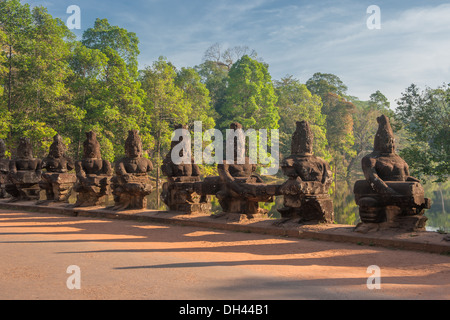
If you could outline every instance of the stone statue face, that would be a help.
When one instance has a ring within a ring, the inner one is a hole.
[[[20,137],[19,144],[17,150],[17,158],[24,159],[33,159],[32,148],[31,142],[29,138],[23,137],[21,139]]]
[[[171,141],[171,150],[182,141],[183,141],[184,137],[185,136],[180,136],[179,140],[177,141]],[[178,124],[174,126],[175,131],[176,130],[179,129],[183,129],[188,130],[188,126],[186,125],[184,125]],[[178,156],[183,157],[184,153],[183,149],[181,149]]]
[[[377,151],[381,153],[395,153],[395,140],[392,128],[391,128],[389,120],[385,115],[382,115],[376,119],[379,125],[374,141],[374,151]]]
[[[296,130],[293,135],[291,143],[291,153],[298,155],[312,155],[313,149],[313,139],[314,137],[308,122],[306,121],[296,122]]]
[[[56,135],[55,135],[53,139],[54,141],[50,147],[49,154],[49,156],[55,158],[59,158],[63,157],[66,148],[62,140],[62,137],[58,134]]]
[[[84,158],[95,158],[100,159],[101,157],[100,149],[100,145],[96,137],[96,133],[92,131],[88,131],[90,132],[86,132],[86,139],[83,144],[84,148]]]
[[[128,137],[126,140],[125,147],[125,151],[128,158],[136,158],[141,157],[142,153],[142,143],[137,130],[130,130],[129,133]]]

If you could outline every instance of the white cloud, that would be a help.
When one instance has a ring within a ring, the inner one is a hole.
[[[331,1],[284,1],[272,0],[238,1],[224,0],[204,1],[198,0],[182,1],[136,0],[132,2],[79,0],[82,11],[82,28],[91,27],[96,17],[107,18],[111,24],[120,26],[137,33],[140,40],[141,54],[139,58],[141,66],[149,65],[161,55],[165,56],[179,67],[199,65],[206,49],[217,41],[224,46],[246,45],[256,50],[261,58],[269,64],[272,77],[277,80],[289,73],[304,82],[316,72],[333,73],[340,77],[349,88],[349,94],[365,99],[376,90],[383,92],[392,102],[400,96],[402,91],[412,83],[434,87],[450,80],[450,25],[448,18],[450,14],[450,4],[429,5],[437,1],[429,1],[427,6],[417,5],[417,0],[401,6],[392,2],[379,0],[381,11],[381,30],[367,30],[366,23],[368,5],[354,0]],[[66,17],[65,9],[70,1],[30,0],[30,4],[44,4],[54,16]]]
[[[286,46],[273,49],[264,48],[269,51],[269,56],[265,59],[278,75],[292,74],[303,82],[315,72],[335,73],[349,86],[349,94],[368,100],[370,94],[380,89],[391,101],[391,105],[395,106],[394,102],[412,82],[422,86],[437,86],[450,79],[450,24],[448,20],[450,13],[450,3],[432,7],[415,7],[396,14],[390,14],[388,18],[383,19],[383,7],[381,30],[371,30],[367,29],[363,10],[360,19],[355,15],[334,13],[317,15],[314,25],[298,29],[298,42],[289,34],[283,34],[283,30],[290,31],[290,24],[284,25],[276,35],[280,37],[271,39],[271,45],[278,43]],[[300,24],[292,24],[293,31]],[[328,24],[319,24],[327,20]],[[300,20],[303,26],[304,20]]]

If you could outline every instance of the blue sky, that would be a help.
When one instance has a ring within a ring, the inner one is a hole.
[[[141,69],[163,55],[178,67],[191,67],[201,63],[205,50],[214,43],[220,43],[223,48],[246,45],[257,52],[259,58],[269,64],[269,70],[273,79],[280,79],[287,75],[292,75],[304,83],[316,72],[332,73],[340,77],[349,89],[347,93],[366,101],[372,92],[379,90],[387,96],[393,107],[403,91],[413,82],[421,87],[436,87],[450,80],[450,2],[435,0],[409,1],[349,0],[345,1],[231,0],[131,0],[127,1],[69,0],[26,0],[31,5],[42,5],[48,8],[49,13],[66,21],[69,16],[66,12],[68,5],[78,5],[81,10],[81,30],[73,30],[80,38],[84,29],[92,27],[96,18],[107,18],[110,24],[119,26],[136,33],[140,40],[140,52],[139,61]],[[365,24],[370,15],[366,11],[370,5],[379,5],[381,13],[381,29],[369,30]]]

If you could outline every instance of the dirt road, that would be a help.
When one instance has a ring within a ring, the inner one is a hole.
[[[450,299],[450,257],[443,255],[330,242],[287,238],[257,234],[204,229],[182,226],[150,224],[133,221],[113,220],[0,210],[0,299],[156,299],[171,300],[188,299],[239,300],[274,299],[279,300],[302,299]],[[370,265],[378,266],[380,273],[380,289],[369,290],[367,284],[368,278],[375,275],[367,272]],[[80,284],[80,288],[69,289],[70,285]]]

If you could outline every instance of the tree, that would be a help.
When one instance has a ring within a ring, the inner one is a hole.
[[[132,47],[126,49],[126,44],[138,42],[137,38],[132,41],[133,33],[129,33],[124,29],[110,26],[107,20],[97,20],[94,28],[87,29],[83,35],[83,41],[77,42],[74,46],[72,55],[70,59],[70,66],[73,71],[73,75],[69,82],[73,95],[73,103],[85,116],[82,123],[72,127],[72,131],[76,148],[75,154],[79,155],[85,131],[94,130],[97,134],[104,158],[113,161],[124,154],[124,143],[128,131],[132,129],[140,130],[145,124],[145,111],[143,107],[143,100],[146,94],[141,88],[141,84],[130,72],[137,72],[133,66],[134,57],[138,52]],[[150,147],[151,137],[144,132],[141,136],[145,147]]]
[[[60,19],[55,19],[42,7],[34,7],[32,11],[33,25],[31,36],[32,49],[27,67],[28,74],[21,77],[22,82],[28,81],[22,88],[22,94],[27,97],[26,101],[27,105],[28,117],[36,123],[40,122],[67,137],[72,125],[76,125],[83,119],[83,115],[77,107],[72,104],[72,96],[67,84],[68,79],[72,73],[68,61],[71,54],[71,47],[74,36]],[[47,137],[47,143],[51,143],[53,136]]]
[[[4,49],[6,41],[6,35],[2,29],[0,27],[0,79],[2,79],[3,78],[6,73],[7,75],[8,70],[5,65],[5,63],[7,59]],[[0,97],[3,95],[4,91],[4,87],[3,83],[0,82]]]
[[[236,121],[242,124],[244,128],[249,128],[258,129],[262,128],[267,129],[275,129],[279,128],[278,121],[280,117],[276,105],[277,98],[275,94],[271,77],[268,71],[267,65],[257,61],[246,55],[232,65],[229,73],[228,86],[225,93],[225,100],[223,105],[220,110],[221,117],[219,126],[222,130],[228,128],[231,122]]]
[[[203,58],[204,62],[208,61],[212,62],[221,67],[229,71],[234,63],[238,60],[245,55],[249,56],[251,58],[256,59],[257,55],[256,50],[250,50],[248,46],[237,46],[229,48],[223,50],[219,43],[215,43],[206,50]]]
[[[107,19],[101,19],[97,18],[93,27],[86,30],[83,34],[82,42],[86,47],[103,51],[108,47],[115,51],[125,61],[128,72],[132,78],[136,79],[138,76],[138,63],[137,58],[140,52],[138,47],[139,43],[139,40],[137,36],[134,32],[129,32],[125,29],[117,26],[111,26]]]
[[[175,83],[184,93],[184,97],[188,102],[192,109],[192,111],[189,115],[188,122],[185,124],[192,128],[195,121],[201,121],[203,129],[210,129],[215,127],[215,117],[217,117],[215,111],[211,106],[211,99],[209,95],[209,91],[204,83],[201,82],[201,77],[194,68],[183,68],[179,71],[178,71],[175,79]]]
[[[353,134],[353,120],[352,115],[355,108],[354,104],[339,96],[329,92],[323,99],[323,105],[322,112],[326,115],[327,131],[327,138],[329,146],[332,150],[342,153],[346,153],[353,144],[354,139]]]
[[[324,73],[316,72],[311,78],[307,80],[306,84],[307,88],[312,92],[310,93],[316,94],[323,97],[330,92],[341,96],[345,96],[348,88],[341,80],[339,77],[333,74]]]
[[[421,91],[415,84],[411,84],[397,101],[397,108],[395,114],[395,118],[401,122],[405,130],[410,134],[409,145],[401,150],[400,154],[410,166],[413,174],[420,178],[426,178],[426,176],[433,176],[435,181],[442,182],[447,180],[450,172],[450,84],[443,85],[435,89],[427,88]]]
[[[182,89],[176,85],[177,72],[174,66],[164,58],[161,57],[150,66],[141,71],[140,78],[143,90],[147,93],[144,104],[146,124],[143,127],[145,132],[151,134],[154,138],[154,143],[153,154],[156,159],[156,183],[157,195],[159,192],[159,186],[160,170],[162,155],[166,153],[169,149],[173,128],[175,124],[188,124],[189,116],[192,112],[192,108]],[[159,207],[159,196],[156,203]]]
[[[7,77],[3,79],[2,84],[5,88],[4,92],[6,104],[6,110],[2,110],[2,115],[6,118],[12,119],[13,108],[16,104],[14,93],[16,92],[15,84],[22,64],[26,59],[25,57],[29,48],[28,34],[32,27],[32,19],[29,4],[22,5],[19,0],[13,0],[9,1],[0,1],[0,28],[3,32],[2,53],[4,65],[2,67],[7,70]],[[12,138],[12,124],[5,124],[8,128],[8,137]]]
[[[6,59],[7,77],[3,83],[6,83],[6,109],[1,110],[6,119],[10,119],[8,137],[9,145],[20,136],[27,135],[36,139],[37,156],[41,156],[52,139],[55,131],[59,132],[63,135],[66,128],[69,124],[79,121],[79,113],[70,102],[71,97],[66,85],[66,81],[71,72],[67,61],[70,54],[71,42],[73,35],[60,19],[55,19],[42,7],[34,7],[31,11],[28,5],[23,5],[18,1],[13,0],[0,2],[1,29],[5,32],[3,50],[6,50]]]
[[[251,58],[255,59],[257,55],[255,51],[250,49],[246,46],[237,46],[225,49],[218,43],[215,43],[206,50],[204,55],[202,64],[195,67],[195,69],[201,77],[201,82],[205,84],[209,92],[211,106],[213,107],[215,111],[214,117],[217,123],[221,117],[220,113],[225,101],[225,97],[229,78],[228,74],[233,64],[243,56],[247,55]]]
[[[73,53],[69,60],[69,63],[73,73],[69,79],[68,84],[73,95],[72,103],[80,109],[80,115],[83,115],[84,121],[74,128],[72,135],[75,147],[74,153],[77,159],[82,152],[81,148],[84,137],[84,133],[90,130],[94,130],[93,126],[95,126],[97,121],[93,119],[99,119],[98,109],[93,109],[94,102],[100,95],[105,77],[105,73],[108,63],[107,57],[99,49],[90,49],[78,42],[73,50]],[[112,149],[108,149],[104,142],[102,129],[97,125],[95,132],[97,133],[105,159],[114,160],[114,153]]]
[[[307,88],[305,84],[301,84],[298,79],[293,78],[293,76],[287,76],[278,81],[274,81],[275,91],[277,98],[277,105],[280,117],[279,124],[280,128],[280,153],[285,156],[289,155],[291,151],[291,143],[292,135],[296,128],[296,121],[305,120],[309,122],[314,134],[314,151],[316,155],[326,159],[331,158],[327,149],[326,128],[326,118],[322,113],[322,102],[320,97],[312,94]]]
[[[390,103],[389,101],[384,94],[382,94],[378,89],[375,93],[371,94],[369,98],[368,107],[372,110],[379,110],[383,112],[389,112],[389,115],[387,113],[386,116],[388,116],[393,115],[393,113],[390,108]]]
[[[353,126],[353,119],[352,115],[355,109],[354,104],[336,94],[329,92],[323,99],[323,104],[322,113],[326,115],[326,133],[330,154],[331,152],[333,158],[332,165],[334,168],[334,188],[337,189],[338,174],[342,177],[346,177],[346,171],[348,159],[355,156],[355,152],[352,148],[354,143]]]

